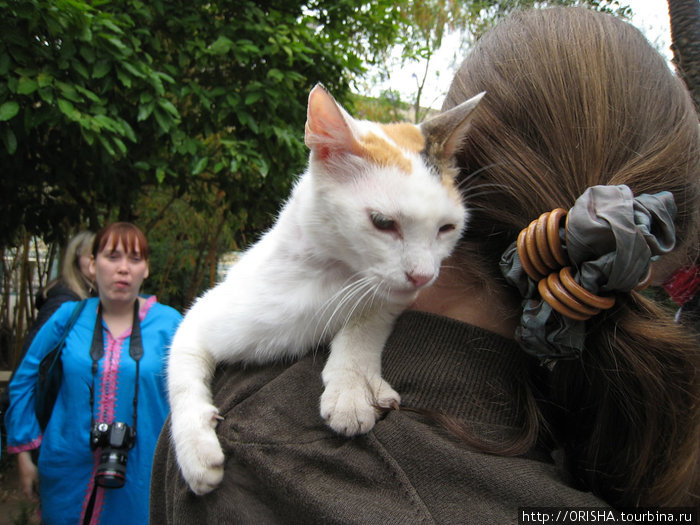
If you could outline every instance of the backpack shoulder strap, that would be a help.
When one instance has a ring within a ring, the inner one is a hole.
[[[84,307],[87,301],[88,300],[84,299],[79,301],[74,308],[60,340],[57,346],[59,346],[63,343],[73,327]]]

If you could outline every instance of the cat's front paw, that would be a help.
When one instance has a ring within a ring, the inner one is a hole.
[[[367,381],[332,381],[328,383],[321,397],[321,415],[329,426],[338,433],[349,436],[370,432],[382,411],[377,407],[389,408],[397,406],[400,402],[400,396],[384,381],[380,379],[373,384]]]
[[[223,478],[224,455],[215,432],[215,428],[220,418],[217,408],[208,405],[200,411],[188,410],[186,414],[172,415],[172,436],[175,448],[177,460],[183,477],[193,492],[198,495],[204,495],[215,489],[221,482]]]

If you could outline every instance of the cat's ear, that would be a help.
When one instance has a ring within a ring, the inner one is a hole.
[[[352,128],[352,118],[335,100],[321,84],[317,84],[312,90],[309,95],[307,114],[307,121],[305,127],[305,144],[319,155],[322,160],[335,153],[348,153],[359,154],[361,150]]]
[[[482,92],[457,106],[445,111],[419,125],[426,140],[428,150],[427,154],[437,160],[439,164],[452,157],[460,146],[465,137],[468,130],[470,117],[486,92]]]

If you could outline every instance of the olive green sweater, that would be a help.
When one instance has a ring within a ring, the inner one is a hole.
[[[531,506],[600,507],[604,505],[592,495],[567,486],[546,451],[535,449],[520,457],[503,457],[474,452],[426,416],[403,410],[389,412],[369,434],[349,439],[335,434],[324,423],[319,414],[319,398],[322,392],[321,373],[326,356],[321,350],[291,364],[249,368],[231,367],[220,370],[214,381],[215,403],[225,418],[216,429],[226,457],[225,474],[221,487],[201,498],[190,492],[179,474],[166,425],[155,454],[151,488],[151,524],[318,524],[349,523],[364,524],[463,523],[486,524],[518,523],[518,508]],[[402,395],[402,406],[441,410],[463,419],[489,439],[502,440],[520,431],[513,401],[513,387],[528,365],[527,358],[514,342],[457,321],[418,312],[407,312],[399,319],[383,355],[383,376]]]

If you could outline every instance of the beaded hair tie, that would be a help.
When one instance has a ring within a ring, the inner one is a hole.
[[[500,263],[501,272],[508,283],[517,288],[523,300],[521,320],[515,336],[523,349],[545,361],[579,357],[585,346],[586,332],[585,321],[614,306],[617,294],[641,289],[649,285],[652,279],[651,263],[658,256],[671,251],[675,244],[674,220],[676,208],[672,193],[666,192],[635,197],[628,186],[601,186],[588,187],[569,211],[559,208],[542,214],[525,228],[503,254]]]
[[[584,321],[604,310],[610,309],[615,303],[614,296],[602,296],[591,293],[573,279],[571,264],[560,241],[559,230],[569,213],[562,208],[557,208],[552,211],[543,213],[520,232],[517,241],[517,252],[524,270],[531,279],[536,282],[541,298],[555,310],[565,316],[575,320]],[[651,265],[646,275],[635,289],[642,290],[651,283],[653,276]]]

